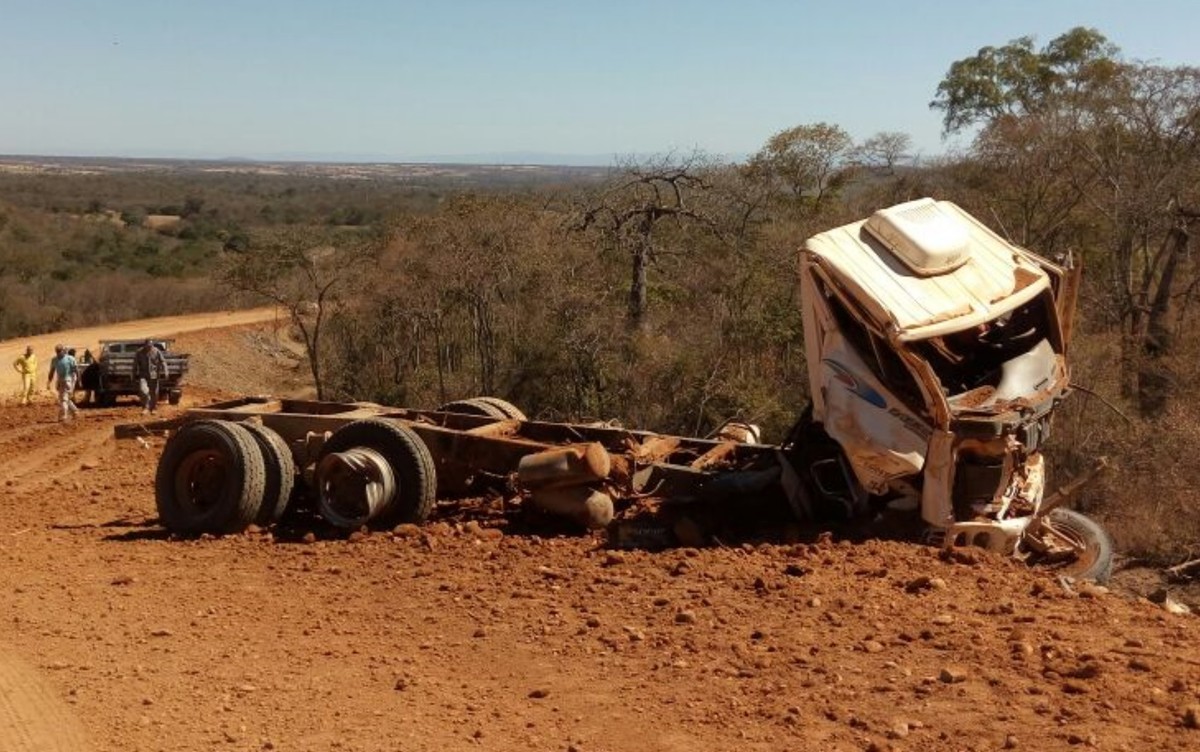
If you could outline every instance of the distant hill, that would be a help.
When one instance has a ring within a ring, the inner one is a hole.
[[[555,155],[528,153],[515,153],[507,155],[481,155],[434,158],[422,162],[289,160],[258,160],[235,157],[217,160],[191,159],[0,155],[0,173],[48,174],[147,173],[167,174],[214,173],[284,175],[353,180],[396,181],[430,180],[474,184],[549,183],[585,181],[603,178],[611,168],[607,166],[554,163]]]

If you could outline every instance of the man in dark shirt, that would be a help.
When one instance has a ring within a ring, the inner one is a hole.
[[[166,365],[162,353],[151,340],[146,340],[135,355],[133,375],[137,382],[143,406],[143,414],[149,414],[156,411],[160,383],[160,379],[166,375]]]

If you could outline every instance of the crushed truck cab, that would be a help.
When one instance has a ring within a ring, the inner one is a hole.
[[[954,203],[922,199],[876,212],[869,218],[810,237],[800,252],[800,280],[812,409],[792,435],[789,455],[804,483],[797,510],[809,514],[832,500],[848,513],[862,512],[873,503],[918,510],[933,537],[951,545],[970,545],[1023,556],[1071,556],[1093,560],[1083,573],[1105,575],[1112,548],[1103,532],[1083,516],[1059,508],[1067,499],[1060,493],[1046,503],[1043,446],[1050,435],[1052,413],[1070,391],[1067,353],[1078,273],[1005,241]]]

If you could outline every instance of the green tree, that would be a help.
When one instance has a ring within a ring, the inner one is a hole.
[[[895,168],[902,163],[911,159],[912,139],[907,133],[892,131],[883,131],[875,134],[865,140],[853,150],[854,158],[869,168],[880,170],[889,175],[895,174]]]
[[[186,197],[183,205],[179,212],[182,217],[189,218],[197,216],[201,214],[204,208],[205,200],[201,198],[193,196]]]
[[[829,197],[836,194],[852,175],[853,139],[841,127],[823,122],[809,125],[800,125],[775,133],[750,161],[750,168],[768,181],[780,186],[803,205],[819,210]]]
[[[1013,40],[1001,47],[984,46],[976,55],[953,62],[938,88],[930,108],[943,111],[943,126],[946,133],[954,133],[976,124],[992,122],[1004,116],[1022,116],[1039,113],[1064,101],[1060,95],[1075,94],[1082,96],[1110,84],[1120,68],[1119,49],[1096,29],[1076,27],[1051,41],[1039,51],[1034,48],[1034,38],[1027,36]]]

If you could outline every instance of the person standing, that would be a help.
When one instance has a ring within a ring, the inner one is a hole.
[[[20,405],[24,406],[32,405],[32,396],[35,390],[38,361],[32,346],[27,346],[24,355],[17,358],[13,364],[13,368],[21,375]]]
[[[57,390],[59,409],[59,418],[60,422],[66,422],[78,416],[79,411],[72,399],[78,366],[75,358],[66,351],[63,345],[56,345],[55,350],[56,354],[51,363],[47,387],[54,381]]]
[[[79,362],[80,369],[79,386],[85,390],[85,404],[92,405],[93,401],[95,383],[97,379],[97,373],[95,367],[95,359],[90,349],[86,348]]]
[[[137,381],[143,405],[143,414],[150,414],[156,411],[160,385],[160,381],[166,374],[166,363],[161,351],[155,346],[151,340],[146,340],[135,355],[134,362],[134,377]]]

